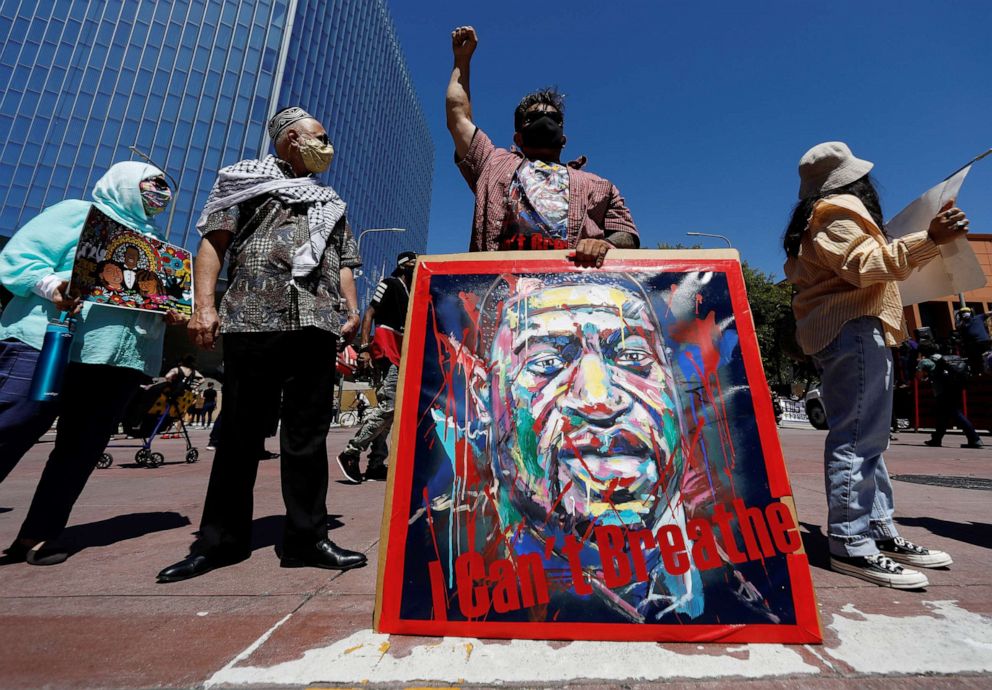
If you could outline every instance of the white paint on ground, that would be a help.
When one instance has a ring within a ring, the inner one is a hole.
[[[243,651],[236,656],[210,679],[205,682],[204,687],[209,688],[221,681],[216,680],[217,676],[232,668],[236,664],[246,659],[267,641],[276,630],[292,617],[293,612],[291,611],[271,627]]]
[[[199,617],[204,617],[208,615],[210,613],[206,611],[200,611],[195,614]]]
[[[861,612],[849,603],[833,616],[831,627],[837,632],[840,642],[836,648],[826,650],[829,655],[849,665],[856,671],[865,673],[940,674],[992,671],[992,619],[960,608],[955,601],[922,601],[935,614],[903,617]]]
[[[479,684],[565,681],[589,678],[608,680],[632,679],[650,681],[675,678],[764,677],[819,673],[819,669],[806,663],[796,648],[782,645],[745,645],[733,648],[734,655],[679,654],[655,643],[575,642],[556,649],[544,641],[516,640],[506,643],[495,643],[469,638],[444,638],[439,643],[417,646],[404,656],[395,657],[388,653],[389,635],[362,630],[325,648],[306,651],[302,658],[267,668],[229,665],[213,676],[208,684],[308,684],[322,682],[344,683],[420,681]]]
[[[774,644],[754,644],[723,648],[715,645],[711,654],[681,654],[654,643],[575,642],[556,648],[542,641],[491,642],[467,638],[447,638],[421,645],[398,657],[390,654],[390,636],[362,630],[323,648],[306,651],[302,658],[269,667],[240,666],[288,617],[280,622],[211,678],[205,686],[249,684],[305,685],[322,682],[349,683],[376,683],[413,681],[492,684],[509,683],[547,683],[586,679],[610,681],[657,681],[677,678],[712,679],[732,677],[757,678],[820,674],[825,669],[836,670],[829,658],[843,662],[860,674],[945,674],[992,671],[992,619],[962,609],[953,601],[923,602],[934,614],[904,617],[862,613],[850,604],[833,616],[832,628],[839,639],[839,645],[831,649],[806,647],[824,666],[823,670],[804,661],[800,647]]]

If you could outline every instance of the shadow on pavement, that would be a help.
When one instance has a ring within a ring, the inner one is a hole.
[[[924,528],[935,535],[974,545],[992,550],[992,524],[971,522],[956,522],[930,517],[896,517],[895,521],[901,525]]]
[[[825,570],[831,570],[830,565],[829,547],[827,537],[823,534],[821,526],[800,521],[801,535],[810,566],[819,568]]]
[[[277,547],[277,555],[281,549],[285,520],[285,515],[271,515],[253,520],[252,529],[251,551],[256,551],[269,547]],[[329,514],[327,520],[327,526],[328,532],[345,525],[338,519],[342,516],[335,514]]]
[[[95,522],[71,526],[65,530],[59,540],[70,546],[74,554],[91,547],[107,546],[126,540],[140,537],[150,533],[170,530],[190,525],[190,518],[172,511],[150,512],[126,514]]]

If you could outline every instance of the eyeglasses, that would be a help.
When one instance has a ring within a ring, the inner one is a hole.
[[[523,118],[523,123],[531,123],[543,117],[548,117],[558,124],[563,124],[563,115],[559,112],[555,110],[531,110],[524,113]]]

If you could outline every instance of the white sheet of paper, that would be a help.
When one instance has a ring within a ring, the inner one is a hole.
[[[899,283],[903,306],[908,306],[927,301],[940,299],[983,287],[986,283],[985,275],[967,238],[963,237],[940,247],[941,255],[915,271],[905,280]],[[949,200],[956,199],[963,182],[972,166],[968,165],[946,180],[933,187],[901,211],[886,224],[886,230],[890,237],[899,238],[911,233],[926,230],[939,209]]]

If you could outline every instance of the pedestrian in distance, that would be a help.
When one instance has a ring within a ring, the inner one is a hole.
[[[165,315],[80,302],[80,297],[69,294],[69,283],[81,231],[93,207],[132,230],[164,241],[165,235],[154,220],[173,199],[162,170],[142,162],[121,162],[112,166],[95,184],[91,200],[66,200],[44,210],[19,229],[0,253],[0,281],[14,296],[0,317],[0,482],[58,418],[56,438],[29,509],[14,543],[5,551],[8,560],[25,561],[34,565],[53,565],[67,560],[71,549],[58,542],[73,507],[138,388],[160,372],[166,324],[184,323],[185,319],[174,311]],[[49,321],[56,320],[64,313],[73,314],[76,325],[63,384],[57,400],[33,401],[29,394]]]
[[[358,368],[370,371],[376,384],[377,405],[363,418],[359,407],[360,428],[337,459],[339,465],[346,478],[353,483],[361,483],[363,476],[360,471],[360,455],[371,447],[364,480],[383,481],[387,478],[388,435],[393,421],[403,335],[409,302],[409,294],[417,258],[416,252],[406,251],[398,255],[397,264],[391,276],[381,281],[375,291],[363,318],[358,355]],[[372,334],[373,322],[375,326],[374,338]]]
[[[939,255],[938,247],[965,235],[969,223],[964,213],[948,201],[926,229],[892,241],[884,233],[879,197],[869,173],[874,164],[856,157],[843,142],[826,142],[809,149],[799,162],[800,196],[784,237],[786,277],[797,288],[793,304],[797,325],[796,337],[804,352],[812,357],[821,375],[823,404],[829,423],[824,452],[828,519],[827,531],[832,569],[884,586],[907,589],[925,587],[929,581],[924,573],[905,567],[943,567],[953,562],[948,554],[911,543],[900,536],[892,519],[894,509],[892,485],[882,456],[888,446],[893,396],[893,368],[890,349],[905,338],[902,306],[897,283]]]
[[[214,386],[214,382],[208,382],[205,389],[201,393],[203,400],[203,404],[201,408],[201,413],[203,421],[203,427],[208,429],[213,423],[213,415],[217,405],[218,393]]]
[[[579,266],[600,267],[611,248],[638,248],[639,236],[627,206],[617,187],[605,179],[584,171],[585,157],[564,164],[560,158],[567,141],[564,132],[564,96],[552,87],[526,94],[514,110],[514,149],[498,149],[474,120],[470,92],[470,64],[479,40],[473,27],[465,26],[456,28],[451,34],[454,64],[446,94],[446,123],[454,142],[456,164],[476,196],[470,251],[572,249],[571,257]]]
[[[956,355],[944,355],[937,353],[920,360],[918,367],[922,375],[931,383],[936,401],[936,427],[930,439],[923,442],[930,447],[941,447],[943,439],[951,422],[955,423],[965,434],[967,442],[962,444],[961,448],[978,449],[983,448],[982,440],[962,409],[962,402],[970,375],[970,368],[967,359]]]
[[[356,244],[346,217],[346,205],[336,192],[315,178],[330,165],[334,150],[322,123],[297,106],[278,111],[267,125],[276,153],[261,160],[246,160],[221,170],[197,225],[202,235],[196,266],[196,303],[188,331],[199,348],[211,349],[223,333],[225,382],[224,421],[213,463],[199,531],[187,557],[159,572],[158,582],[173,582],[194,577],[250,557],[254,483],[268,425],[264,415],[281,401],[281,478],[286,514],[281,560],[282,567],[317,567],[344,570],[365,565],[366,555],[339,547],[328,539],[326,498],[328,485],[326,438],[330,423],[337,344],[353,339],[359,324],[353,269],[360,265]],[[214,306],[215,285],[226,253],[229,285],[218,310]],[[343,320],[338,307],[342,296],[347,304],[348,314]]]

